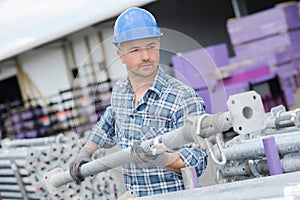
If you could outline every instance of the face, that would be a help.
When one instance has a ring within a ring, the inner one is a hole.
[[[145,78],[155,76],[158,68],[160,43],[158,38],[149,38],[151,39],[136,40],[122,43],[120,48],[117,52],[121,62],[126,65],[127,70],[129,77],[136,77]]]

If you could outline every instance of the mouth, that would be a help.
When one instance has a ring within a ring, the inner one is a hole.
[[[143,64],[139,66],[143,68],[146,67],[152,67],[152,64],[150,63],[146,63],[148,64]]]

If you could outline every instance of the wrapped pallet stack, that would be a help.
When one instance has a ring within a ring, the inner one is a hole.
[[[225,107],[226,97],[225,93],[230,94],[237,88],[227,87],[225,88],[226,92],[224,91],[224,87],[220,87],[218,81],[211,74],[216,71],[221,67],[229,64],[229,55],[227,47],[225,43],[213,45],[202,48],[197,49],[186,52],[179,53],[176,55],[172,56],[172,63],[174,71],[174,76],[178,79],[194,88],[203,99],[206,104],[206,112],[213,113],[224,111]],[[221,88],[221,90],[217,89]]]
[[[255,90],[262,96],[266,112],[276,105],[283,105],[287,108],[295,103],[295,98],[294,93],[299,87],[300,51],[300,30],[299,3],[293,2],[286,2],[269,9],[254,13],[240,18],[227,20],[227,29],[235,56],[230,58],[226,44],[217,44],[194,50],[177,54],[172,57],[172,62],[175,73],[175,77],[193,87],[205,101],[207,107],[206,112],[213,113],[224,111],[226,107],[225,103],[228,97],[233,94],[244,92],[248,90]]]
[[[234,63],[249,59],[255,60],[257,65],[269,67],[269,72],[262,78],[259,81],[267,80],[277,75],[280,80],[280,82],[287,106],[290,106],[294,104],[294,93],[298,86],[298,73],[300,66],[300,28],[299,3],[293,2],[288,2],[279,4],[272,8],[259,12],[237,19],[229,19],[227,22],[227,28],[235,55],[236,56],[230,60],[231,64]],[[266,72],[262,69],[261,73]]]

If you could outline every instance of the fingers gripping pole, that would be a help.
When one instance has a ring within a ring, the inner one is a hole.
[[[132,162],[132,159],[130,155],[130,149],[124,149],[124,150],[110,154],[110,155],[97,159],[85,164],[80,167],[80,172],[83,177],[86,177],[94,175],[100,172],[115,168],[122,165],[126,163]],[[49,192],[53,194],[56,194],[64,188],[66,184],[67,184],[74,181],[70,175],[68,170],[64,171],[60,168],[56,168],[46,173],[43,177],[44,182]]]

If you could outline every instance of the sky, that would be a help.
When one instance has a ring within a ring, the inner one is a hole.
[[[99,0],[0,0],[0,61],[6,58],[42,43],[47,40],[54,38],[71,30],[79,29],[80,26],[85,26],[115,16],[124,9],[129,6],[138,6],[153,1],[151,0]]]

